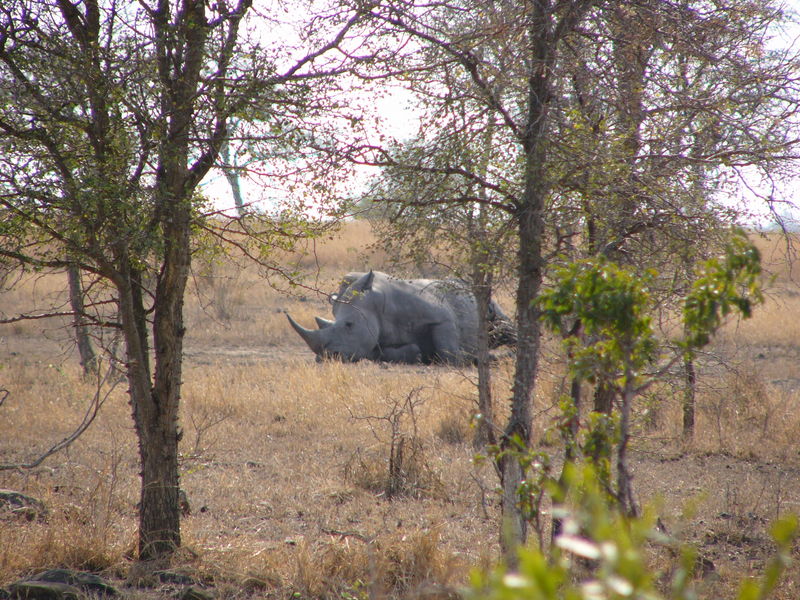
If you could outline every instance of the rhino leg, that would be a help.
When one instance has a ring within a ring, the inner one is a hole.
[[[388,347],[382,347],[380,351],[380,360],[386,362],[412,364],[417,364],[422,362],[422,353],[418,345],[414,344],[407,344],[407,345]]]
[[[460,345],[460,337],[457,329],[453,323],[441,323],[431,327],[431,335],[433,346],[433,360],[449,364],[461,365],[469,362],[468,357],[464,357],[464,353]]]

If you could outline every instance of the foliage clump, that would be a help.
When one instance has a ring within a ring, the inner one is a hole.
[[[518,569],[512,571],[503,565],[489,572],[473,571],[467,600],[591,600],[633,598],[652,600],[693,600],[698,597],[693,583],[696,569],[702,562],[693,548],[682,547],[658,528],[654,515],[649,513],[643,517],[631,518],[609,505],[602,484],[591,467],[577,468],[572,466],[565,473],[566,488],[553,487],[554,497],[560,501],[554,512],[564,523],[562,532],[546,550],[530,547],[520,548]],[[744,580],[736,600],[754,600],[768,598],[777,587],[781,577],[790,562],[792,546],[798,534],[798,521],[795,515],[777,520],[770,530],[777,549],[761,578]],[[669,573],[662,573],[651,567],[648,556],[653,549],[662,549],[678,559],[678,565]]]

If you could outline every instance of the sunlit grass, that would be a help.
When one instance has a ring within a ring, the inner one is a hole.
[[[181,478],[193,511],[181,524],[185,548],[175,561],[216,586],[222,595],[249,594],[341,598],[343,591],[387,597],[409,597],[464,583],[468,567],[491,561],[498,553],[497,476],[490,462],[475,463],[470,419],[476,408],[475,370],[399,365],[318,363],[286,321],[285,311],[310,328],[315,316],[331,317],[326,294],[335,290],[342,273],[372,267],[391,269],[382,257],[365,258],[360,252],[372,238],[365,222],[345,227],[343,238],[318,242],[315,256],[298,257],[308,270],[307,287],[294,288],[289,295],[272,290],[254,266],[222,264],[204,272],[197,268],[186,304],[187,337],[181,408]],[[776,241],[768,239],[774,279],[767,304],[749,321],[728,324],[710,353],[736,365],[727,371],[706,357],[703,384],[699,390],[696,441],[684,443],[680,435],[680,389],[665,386],[637,408],[635,446],[697,456],[719,454],[764,461],[796,459],[800,414],[796,389],[797,325],[792,317],[800,308]],[[113,392],[93,426],[69,449],[31,471],[0,471],[0,488],[15,488],[42,499],[51,509],[47,521],[0,520],[0,586],[41,567],[68,566],[125,575],[135,546],[138,493],[137,444],[123,381]],[[9,392],[0,409],[0,463],[26,462],[68,433],[79,423],[96,388],[82,377],[64,320],[43,320],[0,325],[0,388]],[[547,341],[534,401],[534,439],[557,453],[558,400],[569,389],[556,341]],[[45,306],[45,297],[63,299],[63,276],[27,278],[18,290],[0,295],[5,315]],[[402,493],[390,500],[385,493],[390,446],[401,438],[415,452]],[[513,377],[513,358],[504,358],[493,367],[496,426],[505,425]],[[741,505],[763,506],[764,493],[742,483]],[[655,466],[637,474],[640,483],[659,479]],[[513,312],[509,292],[499,298],[507,312]],[[412,394],[418,402],[409,411],[403,404]],[[587,385],[584,407],[592,403]]]

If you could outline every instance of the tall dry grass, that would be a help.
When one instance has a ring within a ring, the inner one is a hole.
[[[432,367],[316,362],[286,322],[285,310],[311,327],[314,315],[331,315],[324,292],[335,290],[343,272],[389,265],[379,256],[361,256],[372,237],[365,222],[349,224],[339,238],[323,240],[312,252],[295,257],[309,271],[308,286],[285,294],[270,289],[257,267],[233,261],[197,264],[186,308],[187,335],[182,408],[181,475],[193,511],[181,524],[185,548],[174,564],[216,586],[221,597],[261,596],[414,598],[449,594],[465,582],[468,568],[495,560],[498,550],[497,477],[489,463],[475,463],[470,418],[476,407],[475,371]],[[694,461],[710,455],[795,465],[797,459],[798,403],[797,345],[793,337],[795,297],[788,268],[782,267],[778,242],[761,240],[774,251],[770,262],[776,274],[769,303],[749,322],[729,325],[705,359],[695,442],[687,443],[680,438],[680,390],[663,387],[638,406],[636,448],[642,450],[635,481],[646,498],[704,485],[702,479],[688,483],[683,469],[665,476],[661,455]],[[113,391],[96,422],[73,446],[32,470],[0,471],[0,488],[15,488],[42,499],[50,509],[46,520],[26,522],[0,516],[0,586],[37,569],[62,565],[126,576],[135,543],[138,490],[136,441],[123,384]],[[0,387],[10,392],[0,411],[0,464],[28,461],[80,421],[95,387],[81,378],[67,322],[52,320],[0,325]],[[554,453],[559,448],[550,430],[557,424],[559,395],[567,391],[563,363],[554,349],[545,356],[534,405],[535,438]],[[0,293],[0,305],[5,314],[44,306],[48,298],[64,301],[65,279],[55,275],[26,279],[16,291]],[[498,425],[502,427],[513,378],[513,361],[507,357],[493,368]],[[728,480],[740,506],[767,510],[759,482]],[[781,478],[782,507],[800,502],[800,490]],[[706,497],[707,522],[725,509],[725,498]],[[664,511],[678,514],[686,492]]]

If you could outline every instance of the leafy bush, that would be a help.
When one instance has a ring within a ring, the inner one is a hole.
[[[632,598],[654,600],[694,600],[697,596],[693,587],[693,576],[696,565],[700,564],[693,549],[681,546],[658,529],[652,515],[631,519],[609,504],[600,482],[591,467],[567,469],[569,496],[560,498],[562,502],[553,512],[563,520],[563,531],[545,551],[530,547],[520,549],[518,571],[512,572],[502,565],[491,572],[473,572],[467,600],[592,600]],[[748,579],[742,583],[736,600],[756,600],[768,598],[775,589],[789,561],[792,543],[799,531],[796,515],[777,520],[771,532],[778,549],[760,579]],[[648,551],[654,547],[665,548],[678,559],[678,565],[666,578],[647,563]],[[564,494],[559,490],[554,490],[554,499]]]

